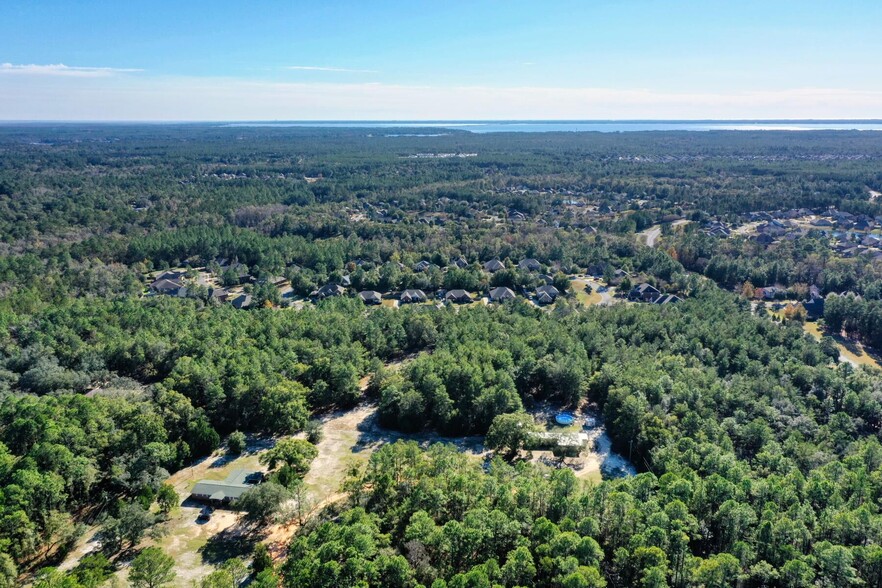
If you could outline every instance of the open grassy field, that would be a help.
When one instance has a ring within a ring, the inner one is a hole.
[[[571,281],[573,291],[577,300],[581,302],[587,306],[599,304],[604,301],[604,297],[597,291],[598,283],[592,280],[585,278],[577,278]],[[585,291],[585,287],[591,285],[592,291],[590,294]]]
[[[833,337],[839,347],[841,358],[857,366],[863,365],[876,368],[882,369],[882,365],[877,356],[859,342],[850,340],[840,335]],[[815,338],[819,340],[826,334],[822,332],[817,322],[806,322],[803,327],[806,332],[810,334]]]

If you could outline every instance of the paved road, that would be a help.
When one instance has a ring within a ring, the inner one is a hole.
[[[597,305],[608,305],[612,303],[612,297],[609,288],[608,288],[597,282],[591,282],[592,286],[596,292],[601,296],[601,300]]]
[[[649,247],[654,247],[657,239],[661,234],[661,226],[656,225],[638,234],[644,237],[646,245]]]

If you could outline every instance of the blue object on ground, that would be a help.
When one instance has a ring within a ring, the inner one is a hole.
[[[558,413],[555,417],[555,421],[560,425],[568,426],[573,424],[575,420],[575,416],[572,414],[567,412]]]

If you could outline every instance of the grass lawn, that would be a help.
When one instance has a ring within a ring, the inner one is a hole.
[[[588,285],[588,281],[583,279],[577,279],[572,281],[572,288],[577,300],[586,305],[594,305],[600,303],[602,299],[601,295],[593,289],[590,294],[585,291],[585,286]]]
[[[864,365],[882,369],[882,366],[876,358],[865,349],[861,343],[847,339],[841,336],[832,336],[836,342],[842,356],[852,363],[858,365]],[[818,340],[826,334],[821,331],[818,322],[806,322],[803,326],[804,330]]]

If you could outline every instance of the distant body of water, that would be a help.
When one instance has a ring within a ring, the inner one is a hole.
[[[528,133],[543,132],[586,132],[683,131],[797,131],[842,130],[882,131],[882,120],[836,121],[797,121],[763,120],[723,121],[708,120],[704,121],[382,121],[304,121],[282,122],[252,122],[230,123],[222,126],[239,127],[307,127],[320,128],[415,129],[456,130],[477,133],[522,132]],[[398,132],[389,136],[428,136],[423,134]],[[429,136],[444,133],[433,133]]]

